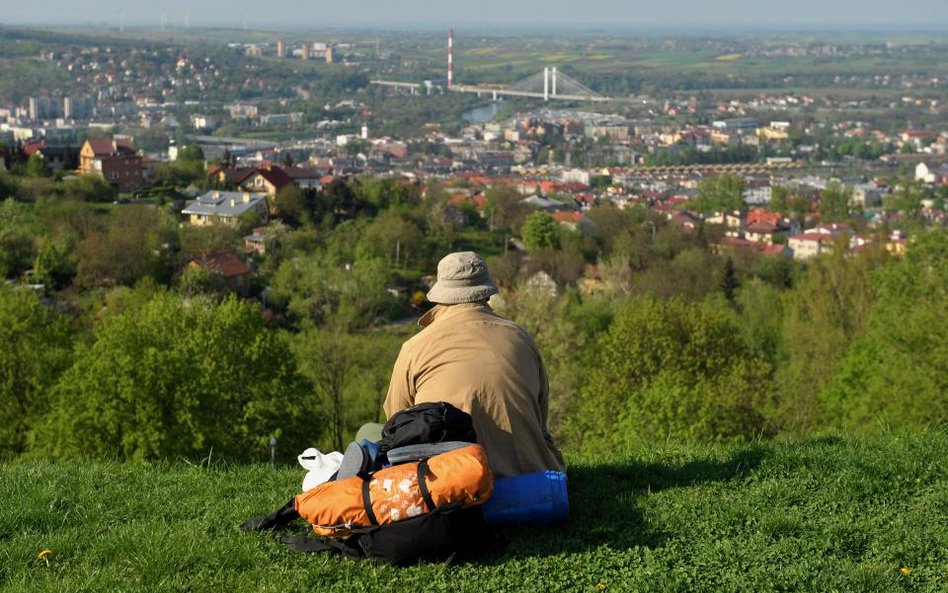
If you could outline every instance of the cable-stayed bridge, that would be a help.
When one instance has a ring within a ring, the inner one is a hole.
[[[495,100],[504,96],[512,96],[541,98],[545,101],[554,100],[601,102],[614,100],[599,94],[563,73],[557,71],[556,67],[547,67],[542,71],[510,85],[473,85],[453,84],[448,86],[447,90],[455,92],[474,93],[481,97],[488,96]],[[422,88],[428,88],[429,93],[432,87],[413,83],[373,80],[372,84],[406,89],[414,95]]]
[[[457,92],[475,93],[481,96],[489,95],[494,99],[502,96],[541,97],[544,101],[557,100],[604,102],[612,100],[601,95],[568,76],[557,71],[556,67],[547,68],[542,71],[510,85],[500,86],[452,85],[449,90]]]

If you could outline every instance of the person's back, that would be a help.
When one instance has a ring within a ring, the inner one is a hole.
[[[429,294],[429,299],[439,304],[425,315],[419,322],[425,329],[404,344],[394,368],[385,407],[388,416],[411,405],[427,402],[445,401],[471,414],[479,442],[485,446],[492,470],[499,477],[527,474],[548,469],[564,471],[562,460],[546,432],[549,390],[546,372],[534,340],[520,326],[493,313],[485,300],[497,290],[489,280],[482,260],[471,252],[448,255],[439,266],[438,282]]]

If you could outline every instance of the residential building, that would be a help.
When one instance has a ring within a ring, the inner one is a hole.
[[[81,174],[96,174],[102,177],[111,185],[115,187],[121,192],[134,190],[145,186],[145,164],[142,156],[138,154],[129,142],[121,139],[89,139],[83,145],[79,154],[79,170]]]
[[[253,169],[242,179],[238,183],[243,190],[250,192],[265,193],[270,196],[274,196],[284,187],[295,182],[281,167],[269,166]]]
[[[190,224],[197,226],[205,226],[220,223],[236,226],[241,220],[255,215],[259,216],[259,221],[266,223],[269,215],[267,198],[266,194],[254,193],[247,191],[239,192],[212,190],[189,202],[183,210],[181,214],[188,216]]]
[[[805,261],[817,256],[827,251],[828,244],[832,242],[833,238],[826,234],[808,232],[788,238],[788,246],[793,252],[793,259],[799,261]]]
[[[250,268],[234,254],[226,252],[214,252],[202,255],[189,261],[188,267],[203,269],[221,278],[230,289],[245,297],[249,295],[250,289]]]

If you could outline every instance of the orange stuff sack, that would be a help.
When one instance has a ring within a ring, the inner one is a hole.
[[[428,513],[436,509],[468,507],[484,503],[493,492],[493,477],[488,464],[485,450],[481,445],[473,444],[418,461],[390,466],[377,471],[365,478],[354,476],[341,480],[327,482],[295,497],[295,506],[300,516],[311,523],[316,535],[334,537],[347,535],[352,528],[391,524]]]

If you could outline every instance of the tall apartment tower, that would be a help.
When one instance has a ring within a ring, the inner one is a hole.
[[[326,63],[330,63],[330,64],[334,62],[334,51],[332,46],[327,46],[325,52],[325,59]]]
[[[276,53],[277,57],[282,58],[286,57],[286,45],[284,40],[280,39],[276,43]]]
[[[304,42],[301,49],[301,58],[304,60],[308,60],[310,56],[311,48],[311,44],[307,42]]]

